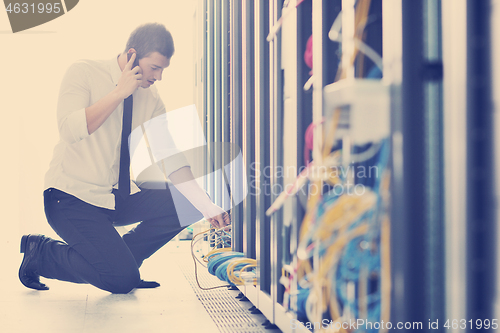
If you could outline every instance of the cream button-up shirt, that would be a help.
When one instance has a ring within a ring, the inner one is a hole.
[[[111,209],[115,209],[115,199],[111,189],[117,188],[119,169],[123,107],[123,101],[96,131],[89,136],[84,108],[92,105],[109,93],[115,88],[122,73],[115,56],[112,60],[102,61],[81,60],[70,66],[63,79],[58,97],[57,116],[60,139],[54,150],[53,157],[45,177],[45,189],[53,187],[72,195],[86,202],[96,206]],[[163,164],[164,171],[167,176],[173,172],[189,164],[181,152],[177,149],[168,129],[165,107],[155,87],[138,88],[133,94],[132,136],[148,131],[144,126],[150,124],[154,127],[155,142],[161,141],[160,145],[156,143],[151,157],[152,161],[146,161],[145,164],[152,164],[166,158],[168,162]],[[141,191],[135,183],[131,180],[131,194]],[[133,156],[133,146],[130,154]]]

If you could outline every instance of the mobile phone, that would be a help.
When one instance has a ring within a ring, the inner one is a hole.
[[[139,61],[137,57],[137,53],[136,52],[136,57],[133,64],[132,68],[136,68],[134,67],[139,66]],[[127,53],[127,62],[130,61],[132,54],[133,53]]]

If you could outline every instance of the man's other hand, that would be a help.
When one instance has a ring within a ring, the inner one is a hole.
[[[201,211],[203,215],[210,223],[214,228],[222,228],[226,226],[231,224],[231,219],[229,214],[220,207],[212,203],[211,203]]]

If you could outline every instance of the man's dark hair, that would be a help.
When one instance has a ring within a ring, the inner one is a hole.
[[[128,40],[125,51],[126,53],[131,48],[135,49],[137,53],[137,60],[148,56],[151,52],[157,52],[170,59],[175,50],[174,47],[173,39],[170,33],[165,27],[164,25],[157,23],[149,23],[137,27],[131,34]]]

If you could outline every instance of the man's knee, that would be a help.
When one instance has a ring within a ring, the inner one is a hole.
[[[108,291],[115,294],[124,294],[128,293],[137,286],[140,282],[140,274],[138,269],[130,270],[121,274],[109,277],[107,283],[105,283]]]

